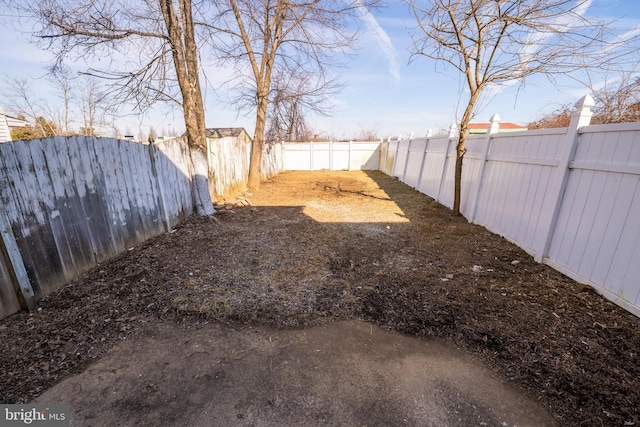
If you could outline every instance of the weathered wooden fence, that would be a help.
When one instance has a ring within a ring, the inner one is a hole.
[[[211,184],[215,196],[222,197],[230,192],[243,188],[247,185],[248,179],[252,141],[245,142],[237,138],[229,138],[208,140],[208,156]],[[263,148],[261,179],[267,179],[281,172],[283,167],[282,158],[282,152],[283,148],[281,143],[275,144],[266,144]]]
[[[18,141],[0,144],[0,219],[4,246],[2,294],[0,316],[5,316],[25,306],[33,306],[35,301],[98,263],[134,245],[171,228],[192,212],[190,152],[183,140],[167,141],[154,146],[106,138],[74,137],[58,137],[40,140]],[[16,288],[22,292],[12,292]]]
[[[39,140],[0,143],[0,226],[2,255],[0,259],[0,319],[23,308],[32,308],[37,300],[98,263],[156,235],[169,230],[193,212],[192,184],[194,175],[189,147],[184,139],[173,139],[149,145],[107,138],[77,137],[58,137]],[[234,180],[246,181],[247,168],[240,162],[240,168],[221,168],[208,175],[216,177],[215,188],[223,193]],[[265,178],[281,171],[281,156],[275,148],[264,152]],[[220,164],[238,164],[238,152],[212,143]]]
[[[640,123],[589,126],[592,99],[585,97],[577,104],[569,128],[497,134],[500,119],[495,115],[487,134],[470,137],[466,144],[467,152],[464,159],[461,201],[461,211],[469,220],[482,225],[521,247],[540,262],[544,262],[579,282],[591,285],[606,297],[636,315],[640,315]],[[457,135],[453,132],[448,136],[384,142],[381,148],[380,170],[395,177],[449,207],[453,205],[455,150]]]
[[[273,144],[266,144],[263,149],[261,172],[261,179],[265,180],[278,174],[284,170],[284,145],[281,143],[277,143]]]

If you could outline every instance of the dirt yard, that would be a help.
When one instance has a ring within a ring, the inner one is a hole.
[[[42,301],[37,312],[17,314],[0,322],[0,357],[3,373],[0,379],[0,400],[4,403],[29,402],[55,384],[101,359],[110,349],[153,324],[171,322],[193,325],[214,321],[240,330],[250,324],[278,328],[302,328],[338,320],[361,319],[403,334],[452,342],[470,352],[541,403],[561,425],[590,426],[610,425],[625,426],[640,425],[640,320],[548,267],[535,263],[529,255],[500,237],[452,216],[449,210],[391,178],[376,172],[287,172],[263,184],[262,189],[220,209],[214,219],[193,217],[174,230],[135,248],[98,267]]]

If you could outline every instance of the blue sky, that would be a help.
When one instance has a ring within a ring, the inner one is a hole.
[[[357,137],[364,130],[374,130],[381,137],[415,134],[422,137],[430,127],[435,132],[448,127],[456,118],[456,113],[462,99],[463,83],[455,70],[448,70],[424,57],[417,57],[409,64],[411,41],[407,28],[414,24],[406,4],[398,0],[388,0],[388,8],[366,15],[357,55],[346,63],[340,73],[345,87],[333,97],[334,113],[329,117],[310,117],[311,124],[316,133],[342,139]],[[473,121],[486,122],[494,113],[498,113],[503,121],[525,124],[566,104],[574,102],[589,91],[570,80],[562,81],[560,87],[554,87],[543,77],[533,77],[522,87],[517,85],[506,87],[485,104]],[[5,25],[0,25],[2,41],[0,53],[0,89],[5,75],[34,78],[34,88],[53,106],[57,101],[48,91],[44,77],[50,56],[29,43],[29,24],[23,24],[23,33]],[[240,114],[226,105],[224,92],[217,87],[208,87],[205,96],[208,127],[243,127],[253,134],[253,116]],[[587,15],[618,19],[618,25],[627,28],[640,28],[640,3],[636,0],[593,0]],[[119,122],[118,128],[137,133],[137,129],[152,126],[159,132],[170,127],[179,130],[184,128],[180,111],[160,108],[146,117],[124,117]],[[222,79],[220,71],[208,67],[207,76],[214,86]],[[11,19],[11,13],[0,7],[0,24]]]

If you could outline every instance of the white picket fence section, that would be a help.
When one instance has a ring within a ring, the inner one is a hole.
[[[589,126],[593,101],[587,96],[577,103],[569,128],[497,134],[500,119],[495,115],[487,134],[472,136],[467,140],[462,179],[461,210],[466,218],[487,228],[521,247],[539,261],[547,264],[579,282],[591,285],[607,298],[640,317],[640,123]],[[456,132],[446,136],[383,142],[380,151],[380,169],[449,207],[453,205]]]

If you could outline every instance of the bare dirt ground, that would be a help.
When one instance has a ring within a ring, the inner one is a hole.
[[[234,330],[219,323],[199,324],[154,323],[133,339],[127,339],[81,373],[66,379],[37,398],[36,404],[64,403],[70,406],[69,418],[72,426],[109,427],[116,426],[255,427],[311,426],[424,427],[495,426],[504,427],[559,427],[551,415],[518,388],[451,343],[415,338],[383,330],[369,322],[353,320],[332,322],[306,329],[277,329],[261,326],[249,326]]]
[[[228,205],[213,219],[192,217],[173,232],[159,236],[98,267],[42,301],[38,312],[17,314],[0,322],[0,358],[3,374],[0,378],[0,400],[7,403],[28,402],[68,376],[82,371],[124,340],[134,338],[152,324],[167,322],[194,325],[215,321],[237,329],[250,324],[276,328],[302,328],[338,320],[359,319],[376,323],[383,328],[419,337],[449,341],[467,350],[539,401],[563,425],[590,426],[608,425],[627,426],[640,425],[640,320],[586,288],[541,264],[504,239],[452,215],[449,210],[391,178],[376,172],[289,172],[264,183],[260,191],[245,196],[250,205]]]

